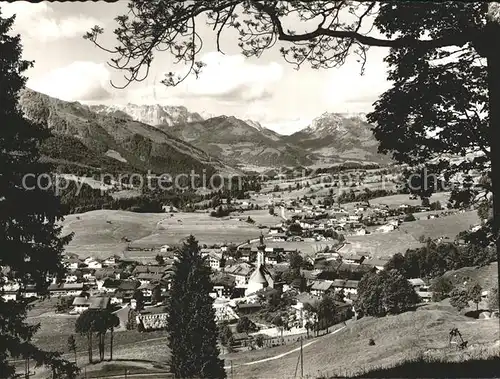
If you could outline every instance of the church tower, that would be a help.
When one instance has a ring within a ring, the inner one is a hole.
[[[262,234],[261,233],[260,239],[259,237],[260,242],[257,248],[258,248],[257,257],[257,268],[258,268],[265,265],[265,251],[266,247],[264,243],[264,238]]]
[[[260,238],[260,242],[258,246],[257,259],[257,263],[256,267],[254,271],[251,275],[249,279],[247,288],[245,292],[245,296],[256,293],[258,291],[270,286],[271,288],[273,285],[273,280],[271,275],[265,266],[265,251],[264,238],[261,234]]]

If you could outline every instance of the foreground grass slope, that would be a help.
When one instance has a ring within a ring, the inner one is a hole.
[[[418,310],[399,315],[382,318],[365,318],[351,324],[336,334],[324,336],[320,340],[304,349],[304,375],[311,377],[354,376],[358,374],[382,367],[390,367],[407,360],[421,356],[442,357],[449,359],[457,359],[459,353],[453,348],[448,347],[449,329],[458,327],[465,339],[469,341],[470,348],[467,353],[482,356],[492,355],[495,349],[494,344],[498,339],[498,320],[474,320],[449,311],[433,310]],[[232,359],[234,378],[293,378],[299,353],[288,355],[282,358],[252,365],[244,365],[245,362],[252,361],[252,352],[235,354],[226,357],[226,365]],[[375,346],[368,346],[369,338],[374,338]],[[262,359],[262,352],[255,352],[257,359]]]

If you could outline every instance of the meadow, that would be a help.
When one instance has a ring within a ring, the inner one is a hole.
[[[397,253],[403,253],[407,250],[419,247],[423,245],[414,237],[412,235],[401,230],[397,230],[386,233],[375,233],[364,235],[346,237],[346,243],[339,251],[340,254],[369,253],[367,254],[378,258],[391,257]]]
[[[422,236],[432,238],[446,237],[453,239],[461,232],[467,230],[472,226],[474,226],[480,223],[480,221],[476,211],[469,211],[467,212],[459,213],[427,220],[415,220],[417,221],[403,223],[399,228],[403,231],[418,239]]]
[[[281,217],[269,215],[268,210],[254,210],[246,212],[234,213],[230,216],[221,218],[212,218],[208,212],[186,213],[137,213],[125,211],[105,210],[98,210],[79,214],[68,215],[62,223],[63,227],[63,235],[74,233],[74,237],[66,249],[66,252],[75,253],[82,257],[93,256],[99,258],[105,258],[113,254],[117,254],[126,258],[133,258],[137,254],[144,258],[144,252],[126,251],[127,247],[150,248],[156,249],[165,244],[176,244],[192,233],[201,244],[243,243],[249,239],[258,238],[262,231],[266,235],[266,229],[259,229],[259,225],[268,227],[281,222]],[[254,225],[246,222],[248,217],[254,220]],[[125,243],[124,237],[131,241]],[[148,256],[154,253],[146,252]]]
[[[423,309],[394,316],[379,318],[368,317],[352,323],[337,333],[320,337],[317,342],[303,349],[304,376],[311,378],[335,376],[355,375],[358,371],[365,371],[369,369],[393,365],[421,354],[452,359],[458,354],[455,347],[450,348],[448,344],[449,330],[454,327],[458,327],[465,339],[469,341],[469,354],[494,354],[494,344],[498,338],[498,320],[475,320],[447,311]],[[232,354],[226,358],[226,365],[232,361],[234,378],[293,378],[299,357],[298,352],[277,359],[250,365],[244,364],[262,358],[262,353],[258,351]],[[277,354],[283,354],[283,348],[274,348]],[[368,344],[370,337],[375,341],[374,347]],[[290,345],[289,350],[294,348]]]
[[[132,241],[150,235],[157,227],[158,222],[164,218],[166,214],[146,213],[138,213],[114,210],[97,210],[79,214],[67,215],[62,223],[63,228],[62,231],[63,235],[74,233],[73,239],[66,248],[66,252],[75,253],[82,257],[93,256],[99,258],[105,258],[111,255],[116,254],[120,255],[128,244],[122,240],[123,236]]]

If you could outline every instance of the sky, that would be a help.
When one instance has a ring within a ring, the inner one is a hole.
[[[21,35],[23,47],[23,59],[34,60],[34,67],[27,72],[29,88],[63,100],[94,104],[145,104],[182,105],[192,112],[197,112],[204,116],[231,115],[241,119],[250,119],[282,134],[290,134],[308,126],[312,120],[326,112],[351,113],[366,113],[371,111],[375,100],[391,85],[386,79],[387,66],[383,61],[388,52],[386,48],[371,48],[367,55],[366,71],[361,76],[361,67],[354,57],[339,68],[315,70],[305,65],[298,69],[283,60],[276,46],[258,58],[246,58],[240,53],[234,33],[230,31],[223,36],[221,47],[225,54],[216,52],[215,32],[205,25],[200,26],[199,32],[205,43],[200,57],[207,65],[197,80],[193,75],[176,87],[167,87],[160,83],[166,72],[184,70],[183,65],[174,65],[168,52],[157,52],[149,75],[144,82],[132,84],[123,90],[111,87],[110,80],[116,85],[124,85],[123,73],[110,67],[107,63],[112,58],[111,54],[101,50],[81,37],[95,25],[103,27],[105,32],[101,39],[103,46],[112,48],[117,45],[112,32],[117,26],[114,17],[126,13],[126,0],[115,3],[97,2],[50,2],[32,3],[24,2],[6,3],[0,1],[2,16],[17,15],[13,31]]]

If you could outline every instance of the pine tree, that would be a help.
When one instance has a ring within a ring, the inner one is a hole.
[[[38,148],[41,141],[49,135],[48,130],[25,119],[22,112],[18,107],[20,90],[25,86],[26,78],[22,75],[33,63],[21,59],[22,47],[19,35],[14,36],[10,33],[15,17],[2,18],[0,13],[0,168],[0,266],[9,269],[2,272],[0,280],[18,284],[21,289],[28,284],[34,284],[40,292],[45,293],[48,286],[47,278],[51,276],[61,277],[64,272],[61,256],[64,246],[70,241],[71,236],[60,238],[61,227],[55,224],[62,219],[59,202],[51,188],[45,190],[36,185],[41,174],[50,172],[50,167],[39,161],[40,156]],[[31,342],[39,325],[29,325],[26,321],[29,305],[23,301],[6,301],[0,297],[0,372],[2,377],[13,377],[15,369],[9,360],[16,359],[30,359],[36,362],[37,366],[51,366],[55,377],[74,378],[78,370],[75,364],[63,359],[60,353],[42,351]],[[48,177],[38,182],[44,185],[48,184]]]
[[[168,307],[167,329],[169,333],[169,347],[171,351],[171,370],[175,377],[182,378],[200,377],[205,378],[225,378],[226,374],[222,360],[218,359],[219,351],[217,344],[218,331],[215,320],[215,312],[213,308],[213,300],[209,294],[213,288],[210,279],[210,269],[201,255],[198,243],[194,237],[190,236],[180,249],[176,253],[177,258],[174,264],[174,273]]]

